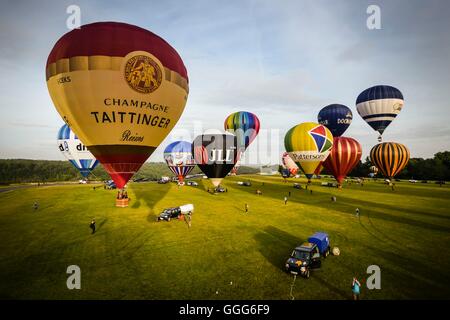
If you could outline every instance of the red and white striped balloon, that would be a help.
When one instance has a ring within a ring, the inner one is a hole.
[[[331,151],[327,159],[323,163],[324,167],[333,174],[338,183],[339,187],[341,186],[343,181],[348,173],[357,165],[361,158],[362,153],[362,149],[360,143],[353,138],[345,137],[335,137],[333,141],[333,146]]]

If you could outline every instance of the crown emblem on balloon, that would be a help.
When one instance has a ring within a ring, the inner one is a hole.
[[[161,69],[157,63],[149,57],[144,55],[137,55],[132,57],[126,62],[125,69],[125,79],[130,87],[135,90],[141,93],[151,93],[155,91],[161,85],[162,79],[162,73]]]

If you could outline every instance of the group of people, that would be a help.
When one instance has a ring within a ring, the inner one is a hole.
[[[120,190],[119,192],[118,190],[117,199],[121,200],[122,199],[129,199],[128,196],[127,191],[123,190]]]

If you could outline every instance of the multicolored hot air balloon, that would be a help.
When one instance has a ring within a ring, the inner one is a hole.
[[[224,129],[228,132],[232,133],[237,137],[238,147],[238,153],[239,151],[238,159],[240,160],[242,155],[258,134],[260,129],[260,122],[257,116],[250,112],[244,111],[240,111],[231,114],[225,119],[224,124]],[[235,175],[240,165],[240,161],[238,161],[232,171]]]
[[[113,22],[100,22],[82,26],[67,33],[59,39],[49,54],[46,67],[47,86],[54,105],[63,119],[100,162],[119,188],[123,188],[127,182],[155,150],[176,124],[184,109],[188,94],[188,78],[186,69],[178,53],[164,40],[150,31],[129,24]]]
[[[295,176],[298,172],[299,169],[295,162],[290,157],[288,152],[284,152],[282,155],[282,161],[283,167],[287,169],[289,171],[290,175]]]
[[[404,169],[407,164],[409,160],[410,156],[409,150],[403,144],[392,142],[385,142],[374,146],[370,152],[371,163],[373,163],[382,173],[387,178],[391,179]]]
[[[290,129],[286,134],[284,141],[286,150],[291,157],[305,174],[309,182],[319,164],[327,158],[333,145],[333,137],[329,129],[324,126],[317,123],[309,122],[302,123]]]
[[[230,114],[225,120],[224,125],[224,129],[232,134],[236,135],[238,143],[239,148],[245,151],[248,147],[251,144],[258,134],[260,129],[260,122],[257,116],[250,112],[244,111],[240,111]]]
[[[330,130],[334,137],[340,136],[344,133],[351,123],[353,116],[351,110],[347,106],[340,104],[331,104],[321,109],[318,115],[318,122],[326,127]]]
[[[62,153],[72,164],[80,173],[85,179],[98,164],[98,162],[92,154],[88,150],[86,147],[70,129],[68,125],[64,124],[58,131],[57,140],[58,148]]]
[[[345,137],[335,137],[333,141],[333,146],[329,155],[323,164],[326,169],[332,173],[338,183],[338,187],[341,188],[343,182],[347,174],[357,165],[361,158],[362,153],[362,149],[360,143],[353,138]]]
[[[201,170],[211,181],[215,187],[218,187],[223,179],[232,169],[235,165],[238,159],[238,144],[236,135],[226,132],[218,132],[216,133],[206,133],[195,138],[192,147],[192,151],[196,163]]]
[[[175,141],[167,146],[165,150],[163,156],[169,168],[178,178],[179,183],[182,184],[186,176],[194,169],[195,165],[195,161],[192,154],[192,144],[188,142],[184,141]]]
[[[400,112],[402,110],[404,103],[403,95],[398,89],[391,86],[383,85],[378,85],[367,89],[360,93],[356,101],[357,110],[359,114],[374,130],[378,131],[380,135],[378,140],[381,141],[381,137],[384,131]]]

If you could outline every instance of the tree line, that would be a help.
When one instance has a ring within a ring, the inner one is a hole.
[[[429,180],[444,181],[450,181],[450,151],[445,151],[436,153],[433,158],[424,159],[422,158],[411,158],[406,167],[395,177],[399,179]],[[349,177],[368,177],[371,172],[370,169],[373,165],[368,156],[364,161],[360,161],[347,175]],[[320,175],[333,175],[325,167]],[[283,167],[279,164],[279,171],[281,174]],[[379,171],[376,177],[382,177],[382,173]]]
[[[39,182],[41,183],[61,181],[76,181],[82,179],[82,177],[76,168],[70,162],[66,161],[32,160],[24,159],[0,159],[0,184]],[[145,178],[149,180],[157,180],[164,176],[173,176],[173,174],[168,168],[166,163],[160,162],[158,163],[145,163],[134,176],[133,179],[140,179]],[[88,178],[91,180],[108,180],[111,179],[100,163],[93,171]],[[244,166],[239,168],[239,173],[255,173],[259,171],[258,169]],[[190,174],[195,174],[202,173],[197,166]]]
[[[425,180],[450,181],[450,151],[445,151],[436,153],[433,158],[423,159],[425,158],[411,158],[406,166],[395,178],[404,179]],[[366,177],[369,175],[372,164],[368,156],[363,163],[361,160],[356,167],[347,176],[360,177]],[[376,175],[381,177],[381,171]],[[329,173],[324,170],[324,173],[329,174]]]

